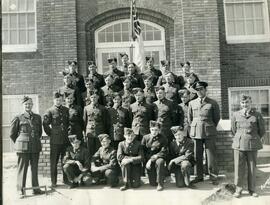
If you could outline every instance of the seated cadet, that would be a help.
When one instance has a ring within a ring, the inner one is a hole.
[[[151,76],[145,76],[144,74],[143,78],[144,76],[144,82],[145,86],[144,90],[145,98],[147,104],[153,105],[153,102],[157,100],[156,94],[153,82],[153,77]]]
[[[169,151],[170,157],[171,159],[169,163],[168,168],[170,171],[175,173],[176,185],[177,187],[181,187],[185,186],[193,188],[193,185],[191,185],[190,180],[190,173],[191,169],[195,163],[194,154],[194,145],[193,141],[189,138],[187,136],[187,129],[179,126],[175,126],[171,128],[175,138],[170,144],[169,147]]]
[[[88,68],[89,72],[88,77],[89,80],[93,80],[93,82],[95,86],[96,89],[99,89],[105,85],[105,82],[103,76],[97,72],[97,67],[94,61],[89,61],[88,64]]]
[[[104,96],[104,100],[106,108],[107,107],[111,107],[112,105],[112,99],[113,93],[118,92],[118,90],[113,83],[113,77],[112,75],[108,75],[105,79],[105,83],[106,85],[101,88],[103,92]]]
[[[63,169],[67,177],[70,184],[69,188],[73,188],[78,187],[81,180],[82,175],[88,171],[89,171],[90,165],[89,158],[89,154],[87,149],[81,145],[83,140],[76,135],[69,135],[69,139],[72,146],[68,147],[65,154],[63,162]]]
[[[143,150],[141,145],[139,141],[135,140],[135,134],[134,134],[132,129],[128,128],[124,128],[124,135],[125,141],[120,142],[118,147],[117,154],[117,158],[122,171],[122,175],[124,183],[124,187],[123,185],[120,189],[122,192],[130,187],[137,188],[140,186],[140,179],[142,167],[143,155]]]
[[[168,147],[168,142],[167,138],[160,134],[160,127],[161,127],[160,123],[159,123],[155,121],[150,121],[150,134],[143,136],[142,142],[141,143],[144,150],[145,157],[146,161],[146,167],[148,175],[150,185],[155,186],[157,186],[157,191],[160,191],[164,189],[164,180],[166,172],[165,163],[166,157],[167,159],[168,150],[167,145]]]
[[[96,152],[92,158],[91,163],[91,169],[92,175],[95,179],[97,184],[100,181],[105,178],[107,180],[107,184],[111,186],[111,187],[115,187],[117,186],[119,181],[118,177],[119,173],[119,169],[117,161],[117,157],[116,152],[110,144],[111,142],[109,135],[105,134],[100,134],[98,137],[100,141],[101,145],[101,146],[97,152]]]
[[[138,73],[137,65],[134,63],[130,63],[128,66],[128,72],[126,76],[126,78],[130,79],[131,85],[131,89],[136,88],[142,88],[142,90],[145,86],[143,80],[142,75]]]
[[[122,91],[120,91],[121,96],[124,97],[129,97],[130,99],[130,104],[134,103],[136,100],[133,93],[131,86],[131,82],[130,78],[126,78],[123,82],[124,87]]]

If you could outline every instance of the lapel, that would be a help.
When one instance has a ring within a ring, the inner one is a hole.
[[[208,100],[207,95],[203,100],[201,104],[200,99],[201,98],[198,98],[200,105],[201,108],[208,103]]]

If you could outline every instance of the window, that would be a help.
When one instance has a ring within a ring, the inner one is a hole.
[[[130,37],[130,20],[128,19],[113,22],[105,25],[98,29],[95,33],[96,57],[97,61],[98,69],[100,73],[104,73],[108,70],[108,66],[107,59],[109,58],[116,57],[118,60],[118,66],[121,66],[122,63],[119,54],[124,52],[128,54],[131,62],[133,58],[133,52],[134,46],[132,41]],[[144,41],[145,55],[148,56],[154,57],[155,61],[155,67],[159,69],[160,63],[159,65],[160,60],[165,59],[165,33],[164,28],[158,25],[151,22],[140,20],[141,25],[142,29],[142,34]]]
[[[232,113],[236,111],[240,110],[240,98],[241,94],[245,94],[251,96],[252,100],[252,107],[256,108],[256,110],[260,112],[262,115],[265,121],[266,133],[264,137],[264,144],[266,145],[270,145],[270,87],[266,86],[267,87],[245,87],[229,88],[229,106],[230,116],[232,116]]]
[[[30,52],[36,50],[36,0],[2,0],[2,36],[3,52]]]
[[[267,0],[224,0],[224,12],[225,16],[226,36],[227,43],[249,43],[268,42],[270,41],[269,22],[268,9]]]
[[[3,122],[2,127],[3,152],[9,152],[13,151],[13,143],[9,137],[10,128],[10,124],[13,118],[18,114],[22,113],[23,109],[21,101],[24,95],[3,95],[3,99],[2,122]],[[33,112],[38,113],[38,95],[27,95],[33,99],[34,106],[33,107]]]

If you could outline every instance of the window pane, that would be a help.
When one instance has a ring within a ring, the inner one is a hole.
[[[146,32],[146,40],[150,41],[153,40],[153,34],[150,30],[150,32]]]
[[[17,44],[18,43],[17,40],[17,31],[15,30],[16,31],[12,30],[14,31],[10,31],[10,44]]]
[[[118,24],[114,25],[114,32],[120,32],[121,30],[121,24]]]
[[[245,14],[246,18],[253,18],[254,17],[253,10],[253,4],[245,4]]]
[[[107,28],[106,31],[107,32],[113,32],[113,26],[111,26]]]
[[[115,33],[114,34],[114,42],[121,42],[121,33],[119,32]]]
[[[229,21],[227,24],[228,28],[227,29],[228,35],[235,35],[235,25],[233,21]]]
[[[233,5],[226,5],[226,15],[228,20],[233,19],[234,19],[234,14]]]
[[[256,23],[256,34],[264,34],[265,33],[264,28],[264,24],[263,20],[257,20]]]
[[[34,11],[34,0],[27,0],[27,10],[30,11]]]
[[[255,12],[255,17],[258,18],[263,18],[263,5],[258,3],[259,4],[254,4]]]
[[[9,11],[17,11],[18,9],[17,0],[9,0]]]
[[[253,35],[255,33],[254,28],[254,24],[253,20],[247,20],[246,23],[246,34],[251,35]]]
[[[2,0],[2,12],[4,12],[8,11],[8,0]]]
[[[239,35],[244,35],[245,33],[244,25],[244,21],[236,21],[236,34]]]
[[[21,11],[25,11],[26,9],[26,0],[18,0],[18,10]]]
[[[127,23],[122,23],[122,31],[129,31],[129,24]]]
[[[155,31],[154,34],[154,40],[161,40],[161,32],[159,31]]]
[[[100,43],[105,42],[105,32],[99,32],[98,36],[98,40]]]
[[[236,19],[243,19],[244,17],[243,9],[243,5],[241,4],[239,5],[237,4],[233,7],[235,7],[235,15]]]
[[[35,43],[35,30],[28,30],[28,43]]]
[[[10,14],[10,28],[17,28],[17,14]]]
[[[127,32],[123,33],[122,34],[122,41],[129,41],[129,33]]]
[[[29,14],[27,14],[27,22],[28,28],[35,28],[35,14],[33,13]]]
[[[107,31],[106,36],[106,42],[113,42],[113,33],[112,32],[108,33]]]
[[[26,14],[19,14],[19,28],[26,28]]]
[[[26,38],[26,30],[20,30],[19,33],[19,43],[22,44],[26,44],[27,43]]]
[[[8,44],[8,32],[9,31],[5,30],[3,31],[2,32],[2,40],[3,44]]]
[[[2,17],[2,29],[7,29],[8,27],[8,15],[7,14],[3,14]]]

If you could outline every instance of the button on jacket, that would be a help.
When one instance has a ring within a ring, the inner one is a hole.
[[[117,154],[117,158],[119,162],[120,165],[123,159],[131,159],[133,164],[139,164],[143,161],[144,157],[143,149],[140,142],[136,140],[132,141],[134,142],[128,143],[125,141],[120,142],[118,147]]]
[[[217,132],[216,130],[216,126],[217,126],[220,119],[220,112],[219,107],[216,101],[210,98],[206,97],[205,98],[201,103],[201,98],[198,98],[189,102],[188,115],[188,120],[190,124],[190,137],[197,139],[201,139],[210,138],[211,136],[215,136]]]
[[[69,109],[66,107],[62,106],[56,107],[57,106],[53,106],[47,110],[44,115],[43,125],[45,133],[49,136],[50,136],[50,143],[53,144],[68,144],[69,142],[68,137],[69,117]]]
[[[42,125],[41,116],[32,112],[30,116],[30,114],[26,112],[22,114],[17,116],[12,120],[11,125],[10,133],[10,137],[15,144],[15,149],[17,153],[37,153],[41,151],[41,144],[40,139],[42,135]]]
[[[242,151],[253,151],[257,150],[262,149],[262,146],[261,139],[265,133],[264,122],[264,121],[261,114],[253,109],[250,110],[245,117],[243,110],[234,113],[231,122],[232,126],[232,132],[234,135],[233,141],[232,148],[235,149]]]

